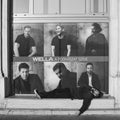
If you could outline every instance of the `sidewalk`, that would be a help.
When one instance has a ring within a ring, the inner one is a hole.
[[[120,115],[88,115],[74,116],[69,115],[67,116],[32,116],[34,115],[30,116],[26,116],[28,115],[24,116],[26,115],[22,116],[18,115],[19,116],[15,115],[0,115],[0,120],[120,120]]]
[[[0,115],[13,115],[13,116],[17,115],[21,115],[25,116],[26,115],[30,116],[35,115],[53,116],[59,116],[63,115],[67,116],[68,115],[77,116],[77,115],[79,111],[78,111],[82,105],[83,100],[73,99],[75,100],[67,99],[37,99],[35,95],[33,94],[29,95],[18,95],[3,99],[0,100]],[[96,99],[92,100],[91,104],[89,108],[85,113],[85,115],[103,115],[101,114],[107,115],[111,115],[111,114],[115,115],[119,115],[120,111],[120,109],[115,109],[114,104],[115,106],[114,98],[112,97],[105,97],[104,95],[104,97],[100,99]]]
[[[120,120],[120,109],[115,109],[114,106],[114,98],[110,97],[106,97],[99,99],[93,99],[89,109],[81,116],[78,117],[77,114],[78,116],[79,111],[78,111],[81,106],[83,101],[81,100],[73,99],[75,100],[67,99],[37,99],[35,95],[18,95],[11,97],[0,100],[0,120],[38,120],[36,119],[43,120],[85,120]],[[112,113],[112,117],[111,115]]]

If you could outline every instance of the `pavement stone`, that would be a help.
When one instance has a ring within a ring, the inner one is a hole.
[[[29,115],[30,116],[26,115],[0,115],[0,120],[120,120],[120,115],[87,115],[75,116],[71,115],[61,116],[63,115],[57,116],[59,115],[55,116],[43,116],[39,115],[41,116],[37,115],[31,115],[33,116]]]

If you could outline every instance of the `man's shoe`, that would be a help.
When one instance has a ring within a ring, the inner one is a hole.
[[[78,115],[79,117],[82,113],[80,109]]]
[[[82,114],[79,110],[79,112],[78,116],[80,116]]]
[[[34,92],[37,98],[40,99],[42,98],[40,96],[37,89],[34,89]]]

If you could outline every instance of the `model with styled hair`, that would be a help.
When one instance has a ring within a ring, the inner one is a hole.
[[[71,40],[68,38],[69,37],[64,34],[64,27],[62,25],[58,24],[56,26],[56,36],[52,39],[51,46],[52,52],[52,56],[70,56],[71,52]]]
[[[34,90],[35,89],[39,89],[39,91],[43,91],[43,85],[41,81],[41,80],[37,74],[30,74],[29,72],[29,68],[30,68],[28,64],[26,63],[20,63],[18,67],[19,73],[19,75],[12,81],[14,81],[14,85],[15,93],[18,94],[33,94]]]
[[[88,37],[86,41],[85,52],[85,56],[107,56],[108,54],[108,44],[106,39],[104,35],[104,34],[101,33],[102,29],[100,25],[97,23],[93,23],[91,29],[92,27],[92,35]]]

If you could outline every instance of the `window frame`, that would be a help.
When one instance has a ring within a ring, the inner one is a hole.
[[[43,5],[44,3],[43,8],[43,13],[41,14],[36,14],[40,16],[49,15],[61,15],[59,16],[64,15],[74,15],[85,16],[89,16],[87,15],[92,16],[98,16],[96,15],[103,16],[108,16],[109,14],[109,0],[103,0],[101,1],[103,1],[103,7],[104,5],[103,10],[103,12],[99,12],[97,13],[93,11],[95,11],[94,6],[94,4],[96,0],[85,0],[85,13],[83,14],[61,14],[61,8],[62,10],[61,6],[62,8],[61,3],[63,1],[59,0],[58,0],[58,4],[59,8],[57,9],[60,11],[55,11],[57,12],[51,14],[47,14],[48,12],[47,13],[48,7],[48,0],[43,0]],[[34,0],[29,0],[29,13],[13,13],[14,16],[19,16],[17,17],[22,16],[26,16],[37,15],[35,14],[34,13]],[[98,11],[100,6],[99,5],[100,0],[98,0]]]
[[[53,23],[64,22],[69,22],[67,21],[72,22],[70,21],[75,22],[108,22],[109,24],[109,17],[98,16],[92,17],[94,16],[88,17],[90,16],[84,16],[80,17],[79,15],[74,15],[66,16],[68,15],[58,16],[51,15],[41,16],[42,17],[38,16],[35,15],[33,19],[33,15],[27,17],[26,16],[22,16],[16,17],[17,16],[12,17],[14,19],[12,19],[13,21],[11,22],[16,23],[32,23],[34,22],[39,23],[37,22],[42,23],[46,23],[50,22],[48,23],[55,22]],[[2,68],[3,68],[4,75],[7,79],[7,84],[9,84],[11,79],[10,77],[10,73],[9,68],[10,70],[11,66],[9,62],[10,57],[9,57],[8,53],[9,55],[8,48],[10,47],[6,47],[6,49],[4,49],[4,45],[5,46],[9,46],[9,42],[8,43],[9,38],[9,34],[7,37],[6,34],[6,33],[10,34],[8,32],[10,31],[11,27],[12,24],[7,21],[7,17],[8,18],[11,20],[11,14],[9,17],[8,10],[10,3],[9,5],[8,2],[9,4],[8,0],[5,0],[3,4],[3,13],[5,13],[1,15],[3,15],[2,20],[3,18],[3,24],[6,25],[2,30],[4,31],[3,34],[3,38],[4,40],[2,45],[3,45],[3,50],[2,52],[4,53],[4,56],[2,56],[2,60],[4,61],[3,64]],[[11,90],[13,89],[11,85],[11,84],[9,85],[10,91],[5,96],[11,95],[12,94]],[[61,18],[61,20],[58,19]],[[10,27],[9,25],[10,23]]]

